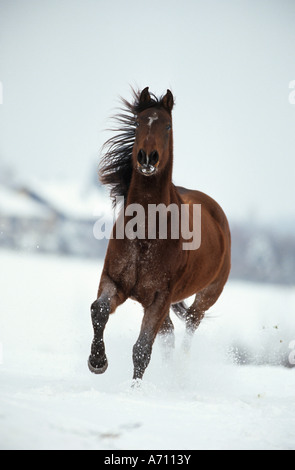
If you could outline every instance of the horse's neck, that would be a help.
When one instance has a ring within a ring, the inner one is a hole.
[[[163,171],[165,172],[150,177],[139,174],[137,171],[133,170],[133,173],[127,199],[127,205],[135,203],[140,204],[145,207],[149,204],[158,204],[163,203],[168,206],[171,202],[171,194],[173,190],[173,186],[171,176],[171,172]]]

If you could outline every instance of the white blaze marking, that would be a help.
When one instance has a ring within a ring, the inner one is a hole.
[[[148,126],[151,127],[152,123],[158,119],[158,116],[156,112],[154,112],[152,116],[148,117]]]

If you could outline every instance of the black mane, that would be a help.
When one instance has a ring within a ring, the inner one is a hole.
[[[151,100],[145,103],[140,103],[140,91],[133,90],[134,102],[130,103],[126,100],[121,98],[123,105],[119,114],[112,118],[117,123],[117,127],[110,130],[117,133],[103,144],[103,155],[99,167],[99,176],[101,183],[110,187],[110,196],[115,207],[117,197],[123,196],[126,200],[131,180],[133,168],[132,165],[132,151],[135,140],[136,122],[137,114],[149,108],[162,106],[162,97],[158,99],[155,95],[151,94]]]

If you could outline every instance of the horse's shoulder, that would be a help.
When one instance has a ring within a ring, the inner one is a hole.
[[[206,194],[200,191],[196,190],[191,190],[180,186],[176,186],[176,188],[181,197],[182,201],[186,204],[201,204],[201,209],[207,212],[223,227],[228,226],[228,222],[223,210],[220,206],[213,198]]]

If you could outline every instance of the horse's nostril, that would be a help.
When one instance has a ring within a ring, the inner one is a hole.
[[[155,150],[154,152],[153,150],[149,156],[149,163],[152,165],[156,165],[158,163],[159,159],[159,155],[157,151]]]
[[[147,158],[146,153],[142,148],[138,153],[137,159],[139,164],[142,165],[146,164],[147,160]]]

